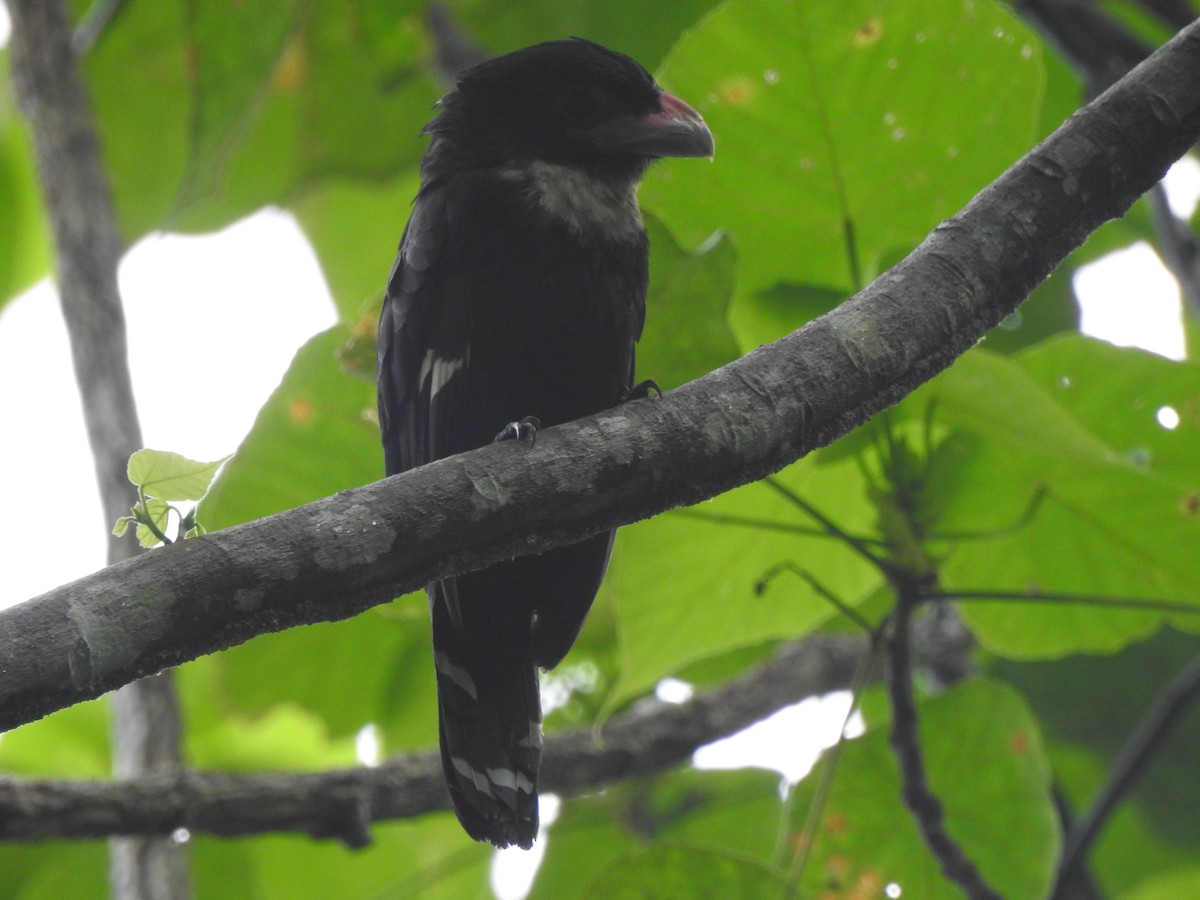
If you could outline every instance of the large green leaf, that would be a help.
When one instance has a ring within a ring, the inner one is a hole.
[[[1166,628],[1144,642],[1134,644],[1113,655],[1073,656],[1058,660],[1016,663],[997,660],[992,667],[994,673],[1017,686],[1029,700],[1047,734],[1089,749],[1110,766],[1163,693],[1200,652],[1200,638]],[[1151,767],[1138,779],[1130,798],[1145,819],[1163,835],[1178,844],[1200,849],[1200,819],[1193,813],[1200,808],[1200,781],[1197,777],[1197,747],[1200,743],[1200,716],[1184,717],[1156,746]],[[1097,696],[1105,698],[1102,704],[1094,702]]]
[[[638,0],[577,0],[573,2],[558,0],[527,0],[518,4],[503,0],[454,3],[454,11],[470,33],[491,53],[504,53],[532,43],[575,35],[596,41],[632,56],[649,69],[654,70],[682,32],[715,4],[717,0],[676,0],[670,3],[647,4]]]
[[[1095,881],[1101,896],[1117,896],[1158,873],[1195,863],[1197,848],[1165,839],[1146,819],[1143,805],[1123,802],[1112,812],[1088,856],[1088,873]],[[1108,777],[1107,763],[1098,755],[1080,746],[1046,737],[1047,754],[1053,766],[1055,785],[1072,816],[1077,817],[1086,809]],[[1195,806],[1182,803],[1167,806],[1181,817],[1194,819]]]
[[[193,2],[185,3],[184,41],[192,54],[187,72],[192,103],[189,143],[190,155],[181,198],[177,201],[185,206],[196,198],[215,191],[228,159],[260,112],[277,72],[280,83],[286,81],[302,64],[298,48],[288,52],[288,44],[302,28],[311,4],[306,0],[253,0],[232,5]]]
[[[364,335],[374,336],[374,326],[389,273],[418,185],[417,175],[415,169],[393,183],[384,184],[330,181],[308,192],[294,203],[292,209],[319,259],[329,287],[343,321],[360,324]],[[373,347],[369,362],[374,364]]]
[[[647,897],[647,887],[652,884],[654,894],[684,900],[716,897],[752,900],[766,896],[781,895],[785,887],[783,878],[761,864],[719,851],[689,847],[659,847],[635,853],[617,862],[594,880],[580,896],[597,900],[636,900]]]
[[[1189,866],[1179,868],[1146,880],[1133,889],[1120,895],[1120,900],[1178,900],[1178,898],[1200,895],[1200,867]]]
[[[188,158],[190,99],[187,87],[187,48],[184,41],[184,9],[181,3],[128,3],[81,61],[101,140],[101,144],[121,229],[128,242],[164,224],[181,183]]]
[[[15,295],[29,287],[48,272],[50,263],[49,239],[40,201],[30,139],[13,103],[13,89],[9,82],[10,65],[7,52],[0,48],[0,310]]]
[[[1072,401],[1105,409],[1111,418],[1141,422],[1096,426],[1094,417],[1074,414],[1059,402],[1064,389],[1038,383],[1019,363],[977,350],[904,402],[912,416],[935,403],[935,421],[950,434],[933,473],[940,493],[940,518],[935,529],[947,535],[973,533],[935,546],[943,547],[942,583],[952,589],[1016,592],[1062,592],[1079,596],[1140,597],[1194,603],[1200,594],[1200,569],[1191,550],[1200,538],[1200,518],[1191,511],[1192,488],[1165,467],[1160,473],[1128,439],[1138,427],[1151,446],[1163,442],[1151,411],[1109,404],[1122,365],[1116,351],[1091,342],[1107,363],[1093,361],[1091,370],[1037,363],[1072,385],[1064,392],[1086,394],[1091,400]],[[1016,657],[1053,656],[1083,650],[1113,650],[1156,629],[1164,615],[1060,603],[970,603],[963,610],[981,642],[1000,653]],[[1064,346],[1082,346],[1086,341],[1073,337]],[[1178,379],[1186,383],[1190,367],[1182,368]]]
[[[706,374],[740,355],[729,321],[729,309],[735,286],[736,252],[727,236],[719,236],[693,254],[680,246],[663,223],[653,216],[647,218],[647,228],[652,249],[646,325],[637,348],[638,379],[651,378],[666,390]]]
[[[847,547],[814,531],[815,524],[783,497],[762,484],[748,486],[687,510],[669,513],[621,530],[611,577],[616,600],[622,668],[620,681],[608,701],[609,709],[650,687],[660,678],[696,661],[772,639],[801,636],[837,614],[833,607],[805,581],[786,573],[774,579],[760,596],[755,586],[778,566],[791,564],[810,571],[844,602],[854,606],[878,586],[881,576]],[[781,480],[811,503],[833,515],[842,527],[859,534],[871,526],[873,511],[867,503],[859,470],[852,462],[815,468],[806,460],[781,474]]]
[[[58,900],[65,897],[107,897],[108,881],[108,854],[105,842],[72,842],[50,842],[33,845],[6,844],[0,851],[0,891],[3,897],[24,900]]]
[[[243,842],[219,841],[205,838],[193,843],[193,869],[198,899],[236,897],[248,900],[293,900],[297,898],[449,898],[491,898],[487,875],[491,849],[470,842],[450,813],[409,821],[373,825],[371,845],[361,850],[351,850],[332,840],[315,841],[305,836],[266,836]]]
[[[947,830],[1000,896],[1016,898],[1046,897],[1057,859],[1059,840],[1057,819],[1050,794],[1050,772],[1044,756],[1038,726],[1019,696],[999,682],[974,678],[919,706],[921,743],[931,788],[945,806]],[[844,744],[827,799],[823,806],[800,886],[815,896],[828,887],[845,889],[856,883],[898,884],[904,895],[930,900],[962,897],[943,877],[900,798],[899,774],[884,725]],[[801,830],[813,801],[816,780],[812,775],[796,787],[794,830]]]
[[[1180,489],[1178,516],[1200,516],[1200,509],[1192,509],[1191,497],[1200,487],[1200,364],[1170,360],[1142,350],[1117,347],[1102,341],[1067,335],[1029,349],[1016,362],[1070,414],[1122,456],[1135,461],[1149,472],[1174,483]],[[1165,426],[1157,420],[1160,409],[1170,408],[1179,419],[1174,427]]]
[[[0,741],[0,771],[26,777],[105,777],[111,772],[111,758],[106,727],[109,710],[107,700],[101,699],[75,705],[6,733]]]
[[[208,4],[134,4],[117,16],[84,61],[88,87],[95,107],[123,231],[130,240],[156,227],[217,229],[267,203],[281,203],[298,195],[304,187],[331,176],[377,179],[391,177],[415,164],[421,151],[417,134],[439,92],[426,72],[431,52],[419,21],[423,3],[365,0],[348,6],[292,0],[287,3],[254,2],[223,6]]]
[[[1038,41],[997,4],[966,4],[953,0],[900,5],[876,0],[812,3],[763,3],[752,0],[728,0],[683,37],[664,65],[664,83],[698,107],[716,135],[715,164],[671,164],[652,173],[642,194],[651,207],[665,214],[685,243],[697,243],[718,227],[730,230],[742,256],[743,291],[749,294],[782,281],[856,288],[848,257],[846,229],[853,228],[863,284],[893,247],[913,247],[940,219],[953,212],[1014,160],[1030,143],[1041,90]]]
[[[610,866],[627,864],[639,852],[658,845],[686,845],[761,864],[769,863],[775,850],[782,812],[778,774],[756,770],[706,772],[687,769],[641,783],[613,786],[600,795],[567,799],[547,838],[547,855],[531,892],[531,900],[575,896]]]
[[[281,700],[296,703],[317,714],[334,735],[351,734],[369,722],[384,728],[387,748],[428,746],[436,733],[431,672],[424,652],[429,636],[424,601],[415,597],[392,608],[370,611],[352,621],[314,626],[261,637],[220,655],[221,674],[207,689],[229,709],[262,716]],[[381,453],[373,417],[374,391],[370,384],[342,370],[336,355],[351,333],[341,325],[314,338],[300,350],[279,388],[274,392],[232,460],[226,466],[199,511],[200,521],[211,530],[287,509],[382,476]]]
[[[429,628],[423,599],[413,596],[391,608],[370,610],[345,622],[324,623],[258,638],[223,652],[214,664],[217,672],[202,679],[204,701],[227,715],[266,716],[282,702],[297,704],[318,717],[331,736],[352,735],[369,723],[380,728],[384,752],[427,747],[435,743],[437,731],[433,671],[429,653]],[[268,680],[261,676],[265,671],[274,673]],[[192,678],[193,665],[184,670]],[[209,726],[219,730],[220,720]]]
[[[258,415],[252,429],[225,467],[199,509],[199,521],[210,530],[227,527],[311,502],[341,490],[375,481],[383,475],[377,428],[374,422],[374,386],[341,370],[336,354],[351,336],[348,329],[339,325],[311,339],[299,350],[284,379]]]

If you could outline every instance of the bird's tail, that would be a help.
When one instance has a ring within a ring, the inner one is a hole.
[[[537,778],[542,746],[540,700],[537,671],[526,646],[514,645],[495,632],[480,634],[478,628],[464,629],[453,621],[450,611],[458,602],[447,603],[446,592],[454,592],[453,582],[431,585],[430,594],[439,715],[440,746],[445,777],[455,810],[464,829],[472,838],[502,847],[516,845],[529,850],[538,830]]]

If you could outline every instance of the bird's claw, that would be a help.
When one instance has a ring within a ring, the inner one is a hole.
[[[621,402],[640,399],[647,399],[653,395],[657,398],[661,398],[663,393],[659,385],[654,380],[648,379],[627,389],[622,393]]]
[[[541,421],[535,416],[528,416],[518,421],[510,422],[493,438],[493,443],[509,440],[515,440],[520,441],[528,437],[531,445],[535,445],[537,432],[541,427]]]

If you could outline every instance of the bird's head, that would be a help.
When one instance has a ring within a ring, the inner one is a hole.
[[[479,164],[499,164],[523,159],[625,172],[635,177],[658,157],[705,157],[713,155],[713,138],[701,116],[685,102],[661,90],[648,71],[631,58],[579,38],[535,45],[479,64],[460,75],[456,89],[441,100],[439,115],[425,130],[450,140],[457,151]]]

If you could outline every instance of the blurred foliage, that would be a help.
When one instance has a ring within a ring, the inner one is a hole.
[[[634,54],[705,115],[717,138],[716,161],[669,161],[651,171],[642,194],[653,245],[651,298],[639,370],[668,388],[693,378],[826,312],[904,254],[1076,108],[1080,81],[999,2],[704,0],[652,5],[632,0],[454,0],[449,13],[489,52],[574,33]],[[210,530],[267,515],[380,477],[371,374],[374,315],[417,179],[421,129],[441,89],[431,73],[432,42],[417,0],[129,2],[83,59],[122,229],[129,242],[157,229],[208,231],[272,203],[291,210],[309,237],[336,300],[342,323],[309,341],[200,508]],[[925,559],[946,589],[1159,599],[1200,606],[1200,367],[1079,337],[1071,274],[1102,254],[1154,236],[1142,206],[1104,227],[979,348],[871,425],[782,472],[777,481],[855,535]],[[960,604],[991,675],[921,696],[922,733],[933,784],[945,800],[951,830],[1005,897],[1040,897],[1051,880],[1059,834],[1050,785],[1079,811],[1100,786],[1113,755],[1164,686],[1198,649],[1198,616],[1027,600]],[[782,802],[773,774],[684,770],[565,801],[532,896],[648,896],[769,896],[780,892],[802,850],[804,896],[880,896],[892,881],[918,898],[952,896],[903,810],[876,700],[867,701],[867,734],[844,746],[811,844],[800,846],[817,779],[808,777]],[[547,721],[547,729],[587,724],[630,704],[670,673],[713,685],[758,665],[777,642],[848,625],[798,570],[874,621],[888,612],[882,576],[779,491],[759,483],[622,530],[608,582],[558,684],[575,692]],[[424,597],[412,595],[350,621],[271,634],[180,669],[189,763],[234,770],[314,770],[352,762],[356,734],[372,722],[384,753],[433,746],[437,726]],[[196,896],[293,897],[488,896],[489,849],[470,844],[449,814],[376,827],[374,846],[360,853],[295,837],[193,841]],[[1195,895],[1200,828],[1195,722],[1166,746],[1153,771],[1090,856],[1101,892],[1135,899]],[[0,84],[0,305],[47,272],[50,254],[25,126],[11,98],[5,57]],[[67,709],[0,739],[0,769],[20,775],[102,776],[108,769],[104,702]],[[0,847],[0,897],[101,896],[107,875],[102,843]]]

